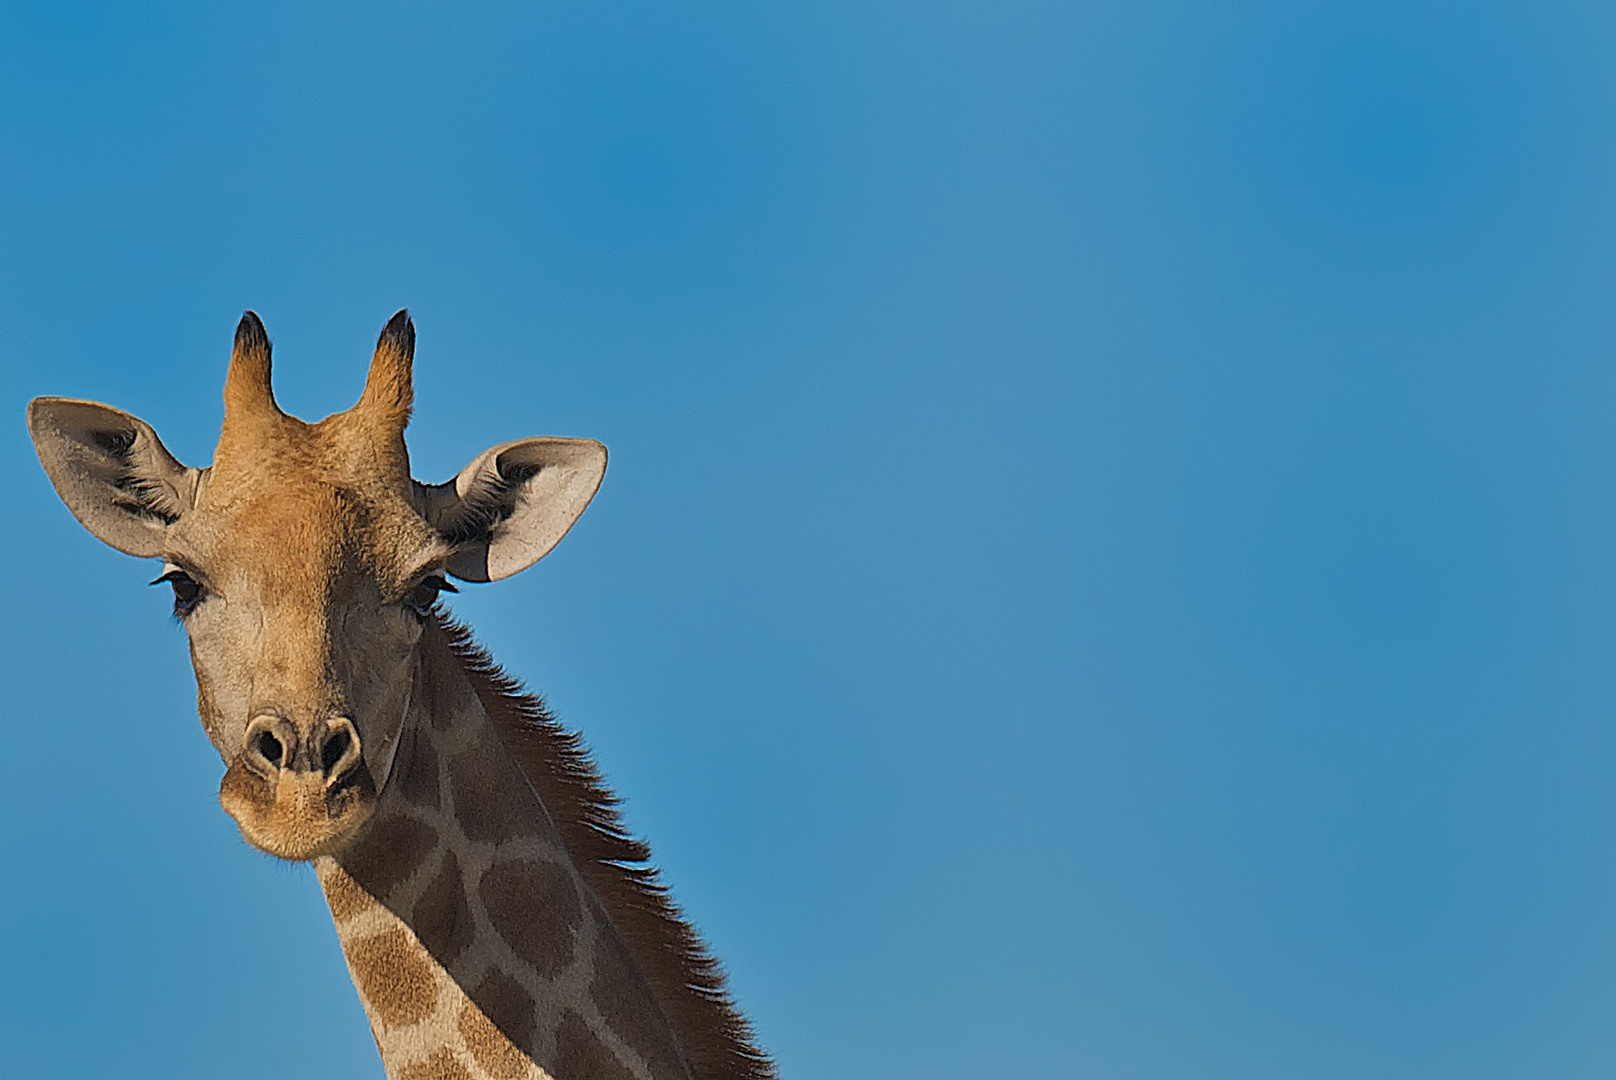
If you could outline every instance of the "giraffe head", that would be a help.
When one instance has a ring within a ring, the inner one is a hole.
[[[476,457],[453,481],[431,486],[411,479],[404,435],[412,401],[413,324],[401,310],[381,333],[364,392],[355,407],[311,425],[281,412],[271,393],[269,341],[259,317],[249,311],[241,320],[224,388],[225,420],[212,465],[186,468],[167,451],[150,425],[122,411],[87,401],[42,397],[30,403],[28,421],[38,455],[62,500],[91,534],[124,553],[164,560],[160,577],[174,590],[176,614],[188,632],[203,726],[226,764],[220,799],[250,843],[281,858],[303,860],[340,851],[367,820],[390,776],[411,694],[424,619],[450,577],[479,582],[499,579],[530,566],[559,541],[591,499],[605,471],[606,448],[591,439],[537,438],[502,444]]]

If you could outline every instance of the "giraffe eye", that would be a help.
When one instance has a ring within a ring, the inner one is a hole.
[[[182,618],[191,613],[204,597],[204,590],[200,583],[190,574],[181,568],[170,565],[160,577],[154,580],[151,584],[167,583],[171,585],[174,595],[174,611],[176,616]]]
[[[441,592],[455,592],[459,591],[442,576],[434,574],[423,579],[413,587],[407,595],[404,602],[416,615],[425,618],[437,600]]]

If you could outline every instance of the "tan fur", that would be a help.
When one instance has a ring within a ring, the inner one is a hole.
[[[333,862],[330,869],[320,880],[335,922],[341,924],[374,906],[377,902],[344,870]]]
[[[227,765],[219,797],[250,843],[281,858],[313,861],[389,1075],[402,1080],[768,1080],[774,1072],[725,992],[722,971],[660,884],[644,844],[630,837],[582,744],[495,667],[462,630],[414,601],[422,583],[449,571],[472,581],[511,574],[548,551],[594,492],[605,450],[585,440],[533,440],[499,446],[476,460],[454,485],[421,486],[411,479],[403,433],[412,405],[413,325],[402,311],[382,331],[364,393],[356,407],[311,425],[283,413],[273,400],[269,340],[256,316],[243,317],[225,383],[226,417],[212,467],[184,470],[141,421],[96,404],[42,398],[30,406],[30,425],[51,478],[81,521],[120,550],[164,557],[168,576],[195,583],[199,599],[184,608],[203,724]]]
[[[427,1057],[402,1068],[398,1075],[400,1080],[474,1080],[473,1076],[451,1051],[440,1049],[433,1052]]]
[[[474,1004],[468,1000],[462,1007],[459,1020],[459,1030],[471,1055],[488,1075],[498,1080],[517,1080],[525,1074],[532,1064],[526,1055]]]
[[[436,997],[432,971],[413,942],[399,929],[356,941],[348,952],[348,961],[361,980],[361,990],[375,1014],[388,1027],[399,1027],[417,1023],[431,1013]]]

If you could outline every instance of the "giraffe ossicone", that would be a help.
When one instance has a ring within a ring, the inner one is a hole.
[[[314,424],[283,413],[272,396],[270,340],[254,312],[242,316],[225,381],[224,425],[210,466],[183,466],[144,421],[100,403],[52,397],[31,401],[27,419],[41,463],[69,510],[93,535],[126,554],[160,559],[191,646],[202,724],[226,765],[219,798],[249,843],[280,858],[313,863],[389,1077],[395,1080],[767,1080],[775,1072],[726,992],[722,971],[648,866],[649,849],[628,834],[581,741],[498,669],[436,602],[451,581],[492,582],[532,565],[561,539],[591,500],[605,472],[606,448],[590,439],[536,438],[494,445],[446,484],[414,481],[403,436],[413,402],[414,325],[402,310],[382,330],[359,403]]]

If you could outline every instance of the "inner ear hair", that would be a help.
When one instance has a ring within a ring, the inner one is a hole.
[[[155,520],[166,527],[175,523],[188,507],[182,501],[182,496],[158,470],[153,469],[147,455],[138,454],[135,449],[139,433],[132,431],[95,432],[95,438],[111,458],[123,465],[123,470],[111,481],[118,494],[113,497],[114,506],[129,513]]]
[[[497,445],[472,460],[453,481],[435,485],[416,484],[417,506],[454,552],[445,564],[450,573],[463,580],[482,582],[508,577],[540,559],[563,537],[593,497],[604,474],[607,456],[605,446],[591,439],[537,437]]]
[[[434,523],[443,538],[451,544],[457,545],[486,538],[514,514],[517,504],[516,491],[528,480],[540,471],[540,465],[518,462],[504,463],[481,474],[460,499],[449,505]]]
[[[59,398],[38,398],[29,404],[28,419],[37,453],[56,490],[76,518],[95,536],[122,552],[145,557],[163,555],[166,530],[193,506],[205,470],[185,467],[170,454],[149,425],[129,414],[98,403]]]

